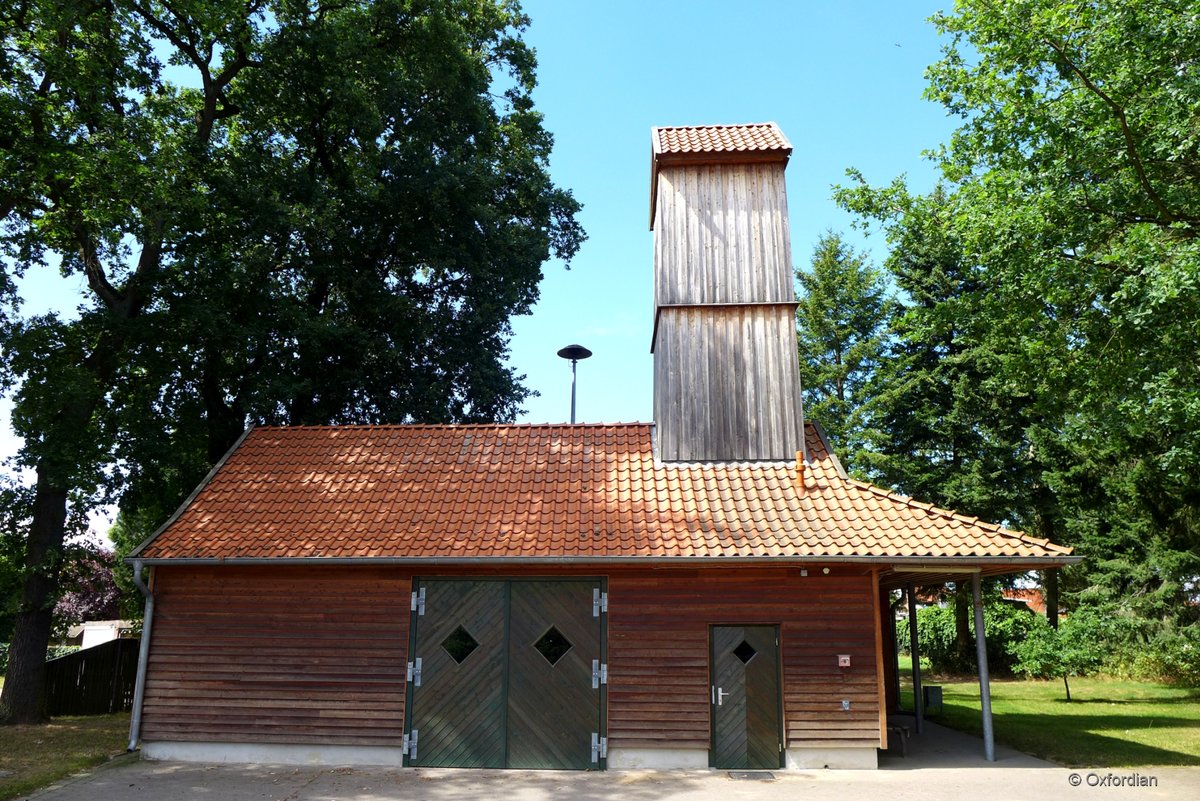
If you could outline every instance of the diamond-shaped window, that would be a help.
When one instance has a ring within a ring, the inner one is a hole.
[[[552,626],[532,645],[553,667],[574,646],[561,632]]]
[[[747,664],[753,659],[757,652],[747,641],[743,640],[732,652],[743,664]]]
[[[457,664],[461,664],[478,648],[479,644],[461,624],[446,638],[441,643],[442,648],[454,659]]]

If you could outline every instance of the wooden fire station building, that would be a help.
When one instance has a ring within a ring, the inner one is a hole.
[[[1073,560],[1066,548],[890,493],[847,477],[817,426],[805,422],[801,405],[784,170],[792,148],[776,125],[653,129],[651,225],[655,232],[654,424],[281,427],[251,429],[166,525],[130,556],[138,570],[150,567],[146,650],[133,729],[146,757],[241,761],[343,762],[499,768],[714,767],[742,768],[869,767],[886,738],[885,676],[892,656],[888,589],[945,578],[1049,568]]]

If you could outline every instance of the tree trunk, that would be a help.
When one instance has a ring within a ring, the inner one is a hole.
[[[1057,568],[1051,568],[1044,571],[1043,578],[1047,620],[1052,628],[1057,629],[1059,622],[1059,572]]]
[[[40,467],[37,472],[37,485],[32,518],[26,545],[25,576],[21,600],[9,653],[9,666],[0,697],[0,723],[37,723],[45,720],[43,696],[46,654],[51,631],[53,606],[56,600],[67,509],[67,491],[56,485]]]
[[[1068,676],[1064,673],[1063,677],[1065,690],[1066,694],[1066,701],[1069,702],[1071,701],[1070,689],[1069,687]]]
[[[965,582],[956,582],[954,599],[955,607],[955,622],[956,630],[955,647],[960,666],[964,668],[974,663],[974,643],[969,626],[969,622],[972,611],[973,600],[969,584]]]
[[[65,400],[53,423],[41,432],[47,441],[57,443],[38,462],[35,496],[27,539],[22,597],[10,650],[8,671],[0,698],[0,723],[30,723],[44,720],[44,664],[52,627],[53,609],[59,594],[59,580],[66,529],[69,467],[84,465],[83,449],[92,417],[103,401],[103,388],[111,386],[116,369],[116,350],[123,342],[118,336],[107,331],[99,340],[93,352],[81,361],[95,382],[95,391]],[[79,450],[73,453],[70,444],[73,440]]]

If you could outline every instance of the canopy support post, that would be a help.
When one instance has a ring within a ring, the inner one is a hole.
[[[972,585],[978,670],[981,698],[981,709],[985,759],[990,762],[995,762],[994,737],[986,643],[984,613],[981,590],[981,577],[979,572],[975,572],[972,577]]]

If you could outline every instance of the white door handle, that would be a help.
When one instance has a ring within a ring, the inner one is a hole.
[[[712,688],[712,703],[718,706],[722,706],[724,697],[732,693],[723,690],[723,689],[715,686],[715,685]]]

